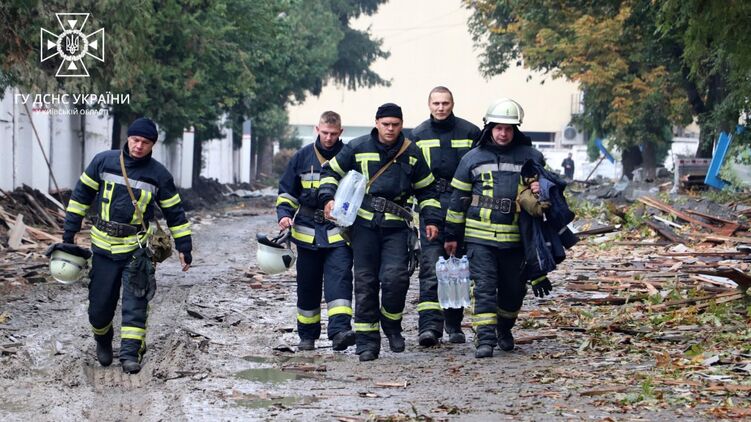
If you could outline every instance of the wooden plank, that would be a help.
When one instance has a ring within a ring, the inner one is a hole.
[[[672,242],[677,243],[686,243],[685,239],[678,235],[674,232],[668,227],[655,222],[650,220],[644,220],[645,224],[658,234]]]
[[[49,226],[55,229],[60,229],[56,221],[54,221],[47,211],[42,207],[38,203],[34,197],[27,192],[24,192],[24,194],[34,210],[39,214],[39,217],[46,221]]]
[[[25,225],[23,222],[23,214],[18,214],[12,227],[10,227],[8,244],[11,249],[20,249],[23,235],[25,232]]]

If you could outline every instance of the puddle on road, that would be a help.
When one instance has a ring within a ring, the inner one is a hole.
[[[284,382],[291,380],[298,380],[307,378],[311,378],[302,374],[289,371],[284,371],[273,368],[252,368],[236,373],[236,377],[246,380],[264,383],[272,383],[272,384]]]
[[[312,364],[319,365],[328,362],[337,361],[341,361],[344,359],[339,356],[275,356],[262,356],[250,355],[248,356],[244,356],[242,359],[250,362],[262,364],[276,363],[285,364],[291,363]]]
[[[316,397],[286,397],[272,398],[274,399],[249,396],[246,398],[236,400],[236,405],[242,407],[253,409],[259,409],[274,406],[282,406],[287,407],[295,405],[301,405],[310,404],[318,400]]]

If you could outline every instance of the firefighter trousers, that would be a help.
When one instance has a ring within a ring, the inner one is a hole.
[[[521,308],[526,290],[526,285],[521,278],[524,259],[524,253],[522,248],[499,248],[481,244],[467,243],[471,277],[474,283],[472,291],[473,311],[473,320],[472,325],[476,332],[475,346],[488,345],[495,347],[497,343],[497,331],[510,330],[513,326]]]
[[[359,354],[367,350],[379,353],[381,340],[380,333],[381,326],[385,335],[399,334],[402,330],[401,321],[409,285],[408,264],[409,260],[408,245],[409,230],[406,226],[402,228],[367,227],[356,223],[352,228],[351,236],[354,259],[355,289],[355,324],[357,352]]]
[[[330,340],[339,332],[351,330],[352,306],[352,250],[348,245],[330,248],[310,249],[298,246],[298,256],[296,265],[297,273],[297,320],[298,334],[301,339],[318,339],[321,332],[321,305],[322,291],[327,304],[328,325],[327,334]]]
[[[113,334],[112,322],[122,289],[122,305],[121,344],[119,355],[121,360],[131,360],[140,362],[146,347],[145,339],[148,308],[148,301],[144,298],[135,297],[129,290],[122,288],[122,277],[124,269],[130,263],[130,259],[114,260],[102,254],[93,253],[92,266],[90,273],[91,282],[89,286],[89,321],[97,341],[111,341]]]
[[[431,241],[427,240],[424,226],[421,225],[420,240],[421,244],[419,274],[419,299],[417,307],[419,317],[418,321],[419,333],[431,331],[440,339],[444,329],[444,318],[445,320],[445,330],[449,334],[461,331],[461,324],[463,317],[463,308],[456,308],[442,309],[438,300],[438,285],[435,267],[439,257],[448,257],[444,249],[442,236]]]

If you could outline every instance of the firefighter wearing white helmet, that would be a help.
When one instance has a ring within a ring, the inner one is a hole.
[[[476,284],[472,292],[474,306],[472,320],[476,333],[476,358],[492,357],[495,345],[508,352],[514,349],[514,341],[511,332],[526,293],[526,286],[522,279],[521,268],[524,258],[518,222],[519,212],[516,202],[522,165],[529,159],[544,165],[543,155],[532,146],[531,139],[522,133],[518,127],[523,121],[524,113],[520,103],[504,97],[492,103],[488,108],[484,119],[485,123],[477,148],[472,149],[461,159],[451,184],[454,189],[446,216],[444,249],[450,254],[457,250],[459,241],[466,243],[471,275]],[[532,186],[533,192],[539,192],[539,183]]]

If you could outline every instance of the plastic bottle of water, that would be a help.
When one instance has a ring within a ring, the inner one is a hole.
[[[460,273],[459,259],[453,256],[449,258],[448,262],[450,286],[449,291],[449,296],[448,300],[449,304],[448,308],[458,308],[462,306],[459,304],[458,289]]]
[[[438,292],[438,297],[439,303],[443,309],[448,308],[448,289],[449,287],[447,282],[448,280],[448,270],[447,261],[441,256],[436,264],[436,275],[438,284],[437,288]]]
[[[469,295],[470,289],[470,278],[469,263],[468,259],[465,254],[460,260],[461,276],[459,286],[459,297],[461,298],[460,302],[463,307],[469,307],[470,303],[470,299]]]
[[[366,185],[367,181],[363,175],[356,171],[350,170],[340,181],[334,199],[334,206],[332,212],[332,217],[336,219],[336,223],[340,226],[345,227],[351,226],[357,217],[357,212],[361,205],[365,194]]]

